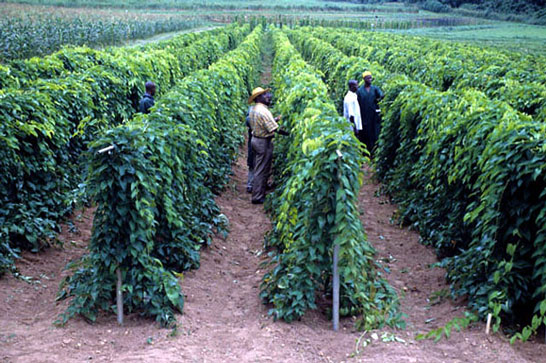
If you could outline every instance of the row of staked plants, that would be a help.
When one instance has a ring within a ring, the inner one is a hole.
[[[86,47],[67,46],[56,52],[44,57],[36,57],[14,60],[0,66],[0,88],[26,88],[41,77],[46,79],[64,77],[72,73],[85,71],[98,66],[105,66],[107,70],[115,72],[118,77],[122,68],[127,67],[125,78],[132,76],[137,77],[141,73],[146,71],[148,76],[152,76],[154,71],[158,71],[162,75],[170,74],[174,77],[181,77],[178,73],[179,67],[191,68],[194,61],[197,61],[196,54],[192,52],[193,56],[188,59],[183,59],[188,57],[180,49],[189,45],[200,39],[200,33],[186,33],[167,40],[134,47],[113,47],[102,50],[97,50]],[[187,64],[182,64],[177,67],[173,67],[171,71],[160,68],[156,63],[161,63],[166,56],[169,60],[172,56],[185,60]],[[204,34],[219,34],[221,28]],[[159,87],[160,92],[165,87]],[[168,85],[173,84],[170,79]],[[156,67],[152,71],[150,67]]]
[[[317,298],[325,291],[331,291],[332,281],[332,259],[334,245],[340,245],[339,261],[340,271],[340,315],[345,316],[359,316],[357,326],[362,329],[371,329],[386,325],[403,325],[398,309],[398,299],[395,292],[382,277],[374,258],[375,251],[368,241],[360,219],[358,204],[358,195],[362,180],[361,164],[365,161],[365,157],[347,122],[337,114],[336,108],[328,99],[327,89],[316,73],[302,58],[281,30],[272,29],[274,46],[273,85],[276,98],[275,111],[283,115],[283,123],[290,131],[290,136],[276,140],[275,179],[279,185],[267,200],[267,207],[271,212],[273,229],[267,238],[267,245],[273,248],[271,259],[261,285],[261,297],[265,304],[272,304],[271,315],[289,322],[301,318],[308,309],[317,309]],[[342,154],[342,158],[338,158],[338,149]]]
[[[314,17],[300,13],[290,14],[291,15],[270,13],[266,15],[252,15],[246,14],[222,15],[222,22],[238,22],[242,23],[258,21],[281,26],[296,27],[300,26],[305,27],[322,27],[345,28],[352,28],[369,30],[382,29],[407,29],[427,27],[450,26],[475,25],[483,23],[483,20],[472,18],[453,17],[449,18],[412,18],[408,19],[380,18],[369,19],[361,18],[354,20],[354,18],[343,19],[333,18],[331,19]]]
[[[419,231],[424,243],[432,245],[437,251],[454,295],[468,297],[468,306],[483,318],[490,312],[495,318],[494,329],[498,329],[502,320],[506,327],[528,324],[512,338],[527,339],[545,323],[546,303],[546,135],[546,126],[500,100],[492,100],[483,93],[473,89],[441,92],[401,75],[387,74],[381,66],[371,63],[371,71],[378,74],[379,84],[385,91],[386,97],[382,103],[385,114],[375,160],[377,177],[384,183],[385,190],[399,205],[398,211],[400,219]],[[320,60],[321,48],[317,39],[298,42],[309,45],[307,52]],[[323,52],[333,52],[331,44],[323,42]],[[306,37],[301,31],[298,37]]]
[[[177,39],[164,43],[163,50],[153,47],[143,48],[141,54],[133,50],[127,52],[120,50],[111,54],[87,48],[65,49],[43,61],[49,66],[43,68],[39,58],[23,62],[20,69],[29,69],[29,77],[23,81],[22,74],[17,74],[19,82],[0,90],[0,116],[3,120],[0,126],[0,166],[5,172],[0,175],[0,200],[3,207],[0,211],[0,274],[13,268],[13,260],[22,248],[36,251],[49,244],[60,230],[59,222],[70,212],[81,195],[80,187],[86,175],[87,159],[83,154],[90,142],[98,137],[103,130],[121,123],[133,115],[146,81],[153,80],[159,84],[160,95],[180,79],[194,70],[208,66],[226,51],[235,47],[243,38],[249,27],[231,27],[201,34],[199,40],[193,36],[188,36],[189,42]],[[40,74],[48,73],[53,78],[37,78],[35,71]],[[60,69],[56,67],[56,62],[64,66]],[[180,42],[186,46],[177,47]],[[34,68],[35,63],[41,66]]]
[[[361,57],[381,64],[392,73],[404,74],[429,86],[440,91],[474,89],[481,90],[492,99],[504,101],[516,109],[532,116],[538,121],[546,119],[546,57],[537,55],[526,55],[501,51],[494,48],[488,49],[462,43],[446,42],[432,39],[376,32],[357,32],[350,30],[323,28],[308,29],[317,36],[330,42],[348,54]]]
[[[363,71],[373,69],[373,78],[380,81],[384,78],[386,71],[381,65],[376,62],[370,62],[366,59],[354,56],[349,57],[339,50],[330,44],[320,39],[313,36],[302,28],[291,30],[286,32],[292,42],[305,59],[320,71],[323,79],[327,86],[331,100],[335,104],[340,115],[343,111],[343,99],[348,89],[348,80],[360,80]]]
[[[131,12],[106,13],[90,11],[76,11],[60,10],[56,8],[37,8],[30,6],[14,5],[0,11],[0,62],[4,63],[12,60],[47,55],[65,45],[99,47],[119,44],[131,40],[149,37],[156,34],[194,28],[203,24],[203,20],[176,15],[149,16],[143,13]]]
[[[88,189],[97,205],[89,253],[71,265],[74,273],[63,281],[59,298],[72,297],[68,308],[59,322],[65,322],[74,315],[79,314],[94,321],[100,311],[112,311],[115,292],[115,270],[120,269],[123,277],[124,307],[127,312],[137,312],[144,316],[154,317],[160,324],[170,326],[176,322],[175,312],[183,309],[183,297],[177,277],[182,271],[199,266],[199,250],[210,243],[210,235],[215,229],[226,232],[226,222],[214,201],[215,193],[226,183],[241,140],[245,101],[256,78],[260,57],[262,27],[256,27],[239,46],[205,70],[197,71],[181,80],[170,92],[163,96],[150,114],[136,116],[130,121],[108,131],[98,140],[91,143],[89,151],[90,165]],[[96,151],[111,145],[115,146],[110,154]]]
[[[387,190],[399,204],[400,218],[419,231],[424,241],[435,247],[442,262],[455,295],[468,297],[469,306],[483,317],[490,312],[497,318],[495,328],[498,329],[501,318],[509,325],[533,322],[535,332],[538,319],[543,320],[546,306],[546,168],[546,126],[515,110],[506,103],[490,99],[479,91],[441,92],[401,77],[391,79],[386,85],[387,97],[383,103],[387,111],[377,153],[377,175],[387,186]]]

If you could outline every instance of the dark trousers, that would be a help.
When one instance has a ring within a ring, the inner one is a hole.
[[[371,156],[375,152],[375,148],[379,137],[381,126],[381,118],[380,114],[376,111],[376,113],[371,116],[368,121],[363,124],[363,131],[362,129],[363,134],[361,140],[366,144],[367,148]]]
[[[362,142],[365,144],[367,149],[370,154],[370,156],[373,152],[373,151],[375,144],[375,139],[373,133],[370,128],[371,127],[367,127],[361,131],[360,140]]]
[[[272,138],[264,138],[252,137],[251,144],[254,155],[254,177],[252,189],[252,201],[263,201],[265,197],[267,182],[271,173],[271,168],[273,152],[273,145]]]
[[[248,128],[248,140],[247,161],[248,171],[247,186],[247,190],[251,190],[253,186],[254,174],[254,152],[253,152],[251,144],[252,140],[252,133],[250,128]]]

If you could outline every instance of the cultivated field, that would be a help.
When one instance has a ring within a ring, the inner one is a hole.
[[[45,6],[2,4],[4,32],[19,36],[2,37],[4,56],[0,65],[0,302],[0,356],[6,361],[284,361],[539,361],[544,354],[546,311],[546,55],[539,48],[543,28],[534,25],[520,47],[503,45],[515,39],[484,33],[500,23],[428,13],[398,4],[366,5],[332,2],[283,2],[267,6],[257,2],[181,2],[158,0],[123,9],[117,1],[97,3],[51,0]],[[249,93],[257,86],[270,87],[274,93],[273,114],[283,116],[279,123],[290,135],[275,137],[274,186],[263,206],[251,204],[245,189],[246,175],[245,118]],[[367,70],[387,96],[381,101],[381,132],[374,154],[358,141],[341,111],[349,79],[361,80]],[[341,331],[331,331],[333,287],[332,259],[335,245],[339,246]],[[145,81],[158,83],[155,105],[147,115],[136,112]],[[152,36],[160,37],[131,46],[103,47]],[[125,323],[119,327],[115,314],[123,304]],[[518,29],[530,26],[502,23]]]

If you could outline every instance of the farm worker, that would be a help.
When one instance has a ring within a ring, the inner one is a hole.
[[[370,71],[367,71],[363,73],[364,84],[357,89],[357,97],[360,108],[363,125],[363,140],[366,145],[369,152],[373,154],[374,147],[379,135],[381,119],[380,118],[380,110],[377,102],[382,99],[384,96],[381,90],[377,87],[372,85],[372,75]]]
[[[146,92],[139,102],[139,112],[147,114],[150,112],[149,109],[154,106],[155,102],[154,97],[156,91],[156,87],[155,83],[149,81],[145,83],[145,88]]]
[[[249,123],[252,133],[251,147],[254,155],[254,178],[252,188],[252,204],[261,204],[264,202],[267,183],[271,173],[271,168],[273,153],[273,139],[275,132],[284,135],[288,135],[289,133],[280,129],[277,123],[281,118],[281,116],[274,118],[268,107],[270,106],[272,97],[270,90],[258,87],[253,90],[251,95],[248,100],[249,105],[255,102],[249,113]]]
[[[355,135],[360,140],[362,132],[362,125],[360,109],[356,94],[358,87],[358,82],[355,80],[349,80],[348,85],[349,90],[348,91],[344,98],[343,105],[343,115],[352,125]]]
[[[248,174],[246,190],[247,190],[247,193],[251,193],[253,184],[254,176],[254,154],[251,146],[252,136],[252,131],[250,127],[250,119],[249,115],[252,110],[253,106],[250,106],[246,117],[246,124],[248,131],[247,157]]]

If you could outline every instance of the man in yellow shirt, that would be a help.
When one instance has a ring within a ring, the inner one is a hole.
[[[271,103],[272,96],[269,89],[265,89],[258,87],[253,90],[248,102],[249,104],[256,103],[251,109],[249,113],[249,124],[252,131],[252,135],[251,146],[254,153],[254,179],[252,189],[252,204],[261,204],[264,202],[267,183],[271,173],[271,168],[273,153],[273,144],[272,140],[276,132],[282,135],[288,135],[289,133],[280,129],[277,123],[281,118],[280,116],[274,118],[268,107]]]

